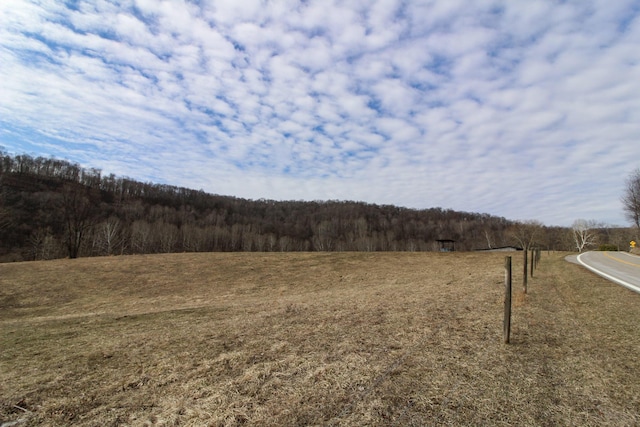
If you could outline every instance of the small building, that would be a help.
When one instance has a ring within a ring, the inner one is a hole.
[[[436,240],[438,243],[440,252],[451,252],[455,251],[455,240],[449,239],[438,239]]]

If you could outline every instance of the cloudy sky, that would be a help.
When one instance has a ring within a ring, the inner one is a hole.
[[[0,5],[0,146],[10,153],[52,156],[118,175],[251,199],[302,200],[353,200],[418,208],[439,207],[492,214],[516,220],[537,219],[549,225],[570,225],[577,217],[626,226],[620,202],[626,176],[640,166],[640,3],[636,0],[526,0],[519,1],[397,0],[210,0],[196,1],[124,0],[1,0]]]

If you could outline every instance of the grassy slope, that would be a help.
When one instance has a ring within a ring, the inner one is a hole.
[[[417,425],[466,424],[519,425],[632,425],[640,422],[640,363],[639,296],[562,260],[561,254],[545,255],[526,296],[516,294],[511,345],[502,345],[503,254],[373,253],[320,253],[256,254],[252,253],[114,257],[0,265],[0,421],[23,419],[22,425]],[[521,272],[520,254],[514,254],[514,272]]]

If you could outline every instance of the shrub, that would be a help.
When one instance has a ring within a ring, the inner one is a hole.
[[[617,245],[609,244],[601,244],[598,249],[600,251],[618,251],[618,247]]]

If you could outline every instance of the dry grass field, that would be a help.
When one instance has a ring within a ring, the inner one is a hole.
[[[514,307],[511,345],[503,345],[502,326],[505,253],[203,253],[78,259],[0,265],[0,426],[117,426],[164,425],[187,426],[290,426],[559,425],[640,425],[640,296],[563,260],[564,254],[545,254],[526,295],[521,294],[522,253],[514,253]]]

